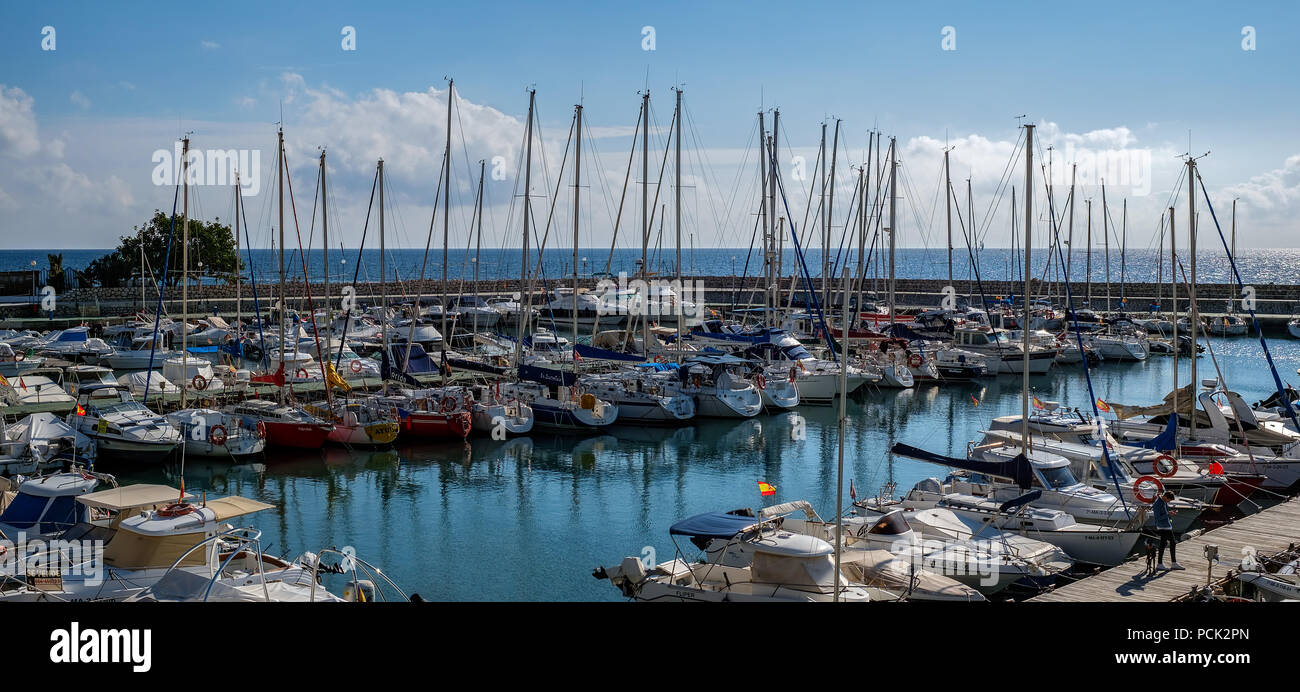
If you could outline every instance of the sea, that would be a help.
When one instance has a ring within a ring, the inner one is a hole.
[[[519,278],[522,258],[519,248],[474,251],[452,250],[446,254],[448,279],[514,280]],[[762,274],[760,250],[751,248],[682,249],[682,276],[754,276]],[[1300,284],[1300,249],[1240,249],[1236,267],[1247,284]],[[1020,278],[1024,252],[1007,248],[984,248],[973,254],[961,248],[954,250],[953,279],[965,281],[973,278],[972,255],[977,259],[982,280],[1007,280]],[[1130,250],[1122,255],[1112,248],[1109,258],[1110,280],[1134,282],[1169,281],[1170,261],[1152,249]],[[58,249],[54,250],[0,250],[0,271],[48,270],[47,255],[62,253],[64,270],[82,269],[109,249]],[[444,275],[442,250],[388,249],[385,268],[389,280],[438,279]],[[639,248],[579,248],[577,264],[579,276],[638,274],[642,254]],[[380,253],[376,248],[360,251],[330,251],[330,281],[346,284],[380,279]],[[898,278],[938,279],[948,277],[947,249],[899,248],[894,259]],[[1228,284],[1232,279],[1224,250],[1203,239],[1198,255],[1198,281]],[[265,283],[278,282],[279,254],[266,248],[243,252],[244,280]],[[545,251],[541,280],[562,280],[573,275],[573,250],[560,248]],[[659,276],[676,276],[676,249],[651,247],[647,264]],[[1071,280],[1084,281],[1089,254],[1079,249],[1066,258]],[[306,276],[317,282],[325,276],[323,251],[308,252]],[[864,254],[871,276],[888,276],[887,256],[877,251]],[[286,274],[290,281],[304,277],[302,257],[296,250],[285,254]],[[823,254],[814,247],[805,253],[803,265],[810,276],[821,276]],[[1106,281],[1106,254],[1100,247],[1092,252],[1092,281]],[[846,261],[856,272],[857,250],[830,253],[832,268]],[[1030,257],[1034,276],[1041,276],[1050,253],[1036,248]],[[783,273],[789,275],[798,266],[797,254],[788,249],[783,256]],[[191,256],[191,276],[197,275],[201,256]],[[1052,278],[1060,277],[1059,263],[1053,257]],[[536,252],[529,256],[529,267],[535,266]],[[1188,263],[1188,255],[1180,253],[1181,262]]]

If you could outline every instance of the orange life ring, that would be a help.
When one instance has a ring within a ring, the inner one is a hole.
[[[194,389],[201,391],[206,389],[208,382],[201,374],[197,374],[191,379],[191,384]]]
[[[754,379],[755,383],[760,390],[765,390],[766,382],[764,375],[760,373],[756,375]]]
[[[1156,498],[1163,493],[1164,489],[1163,483],[1156,476],[1145,475],[1138,478],[1134,483],[1133,487],[1136,499],[1145,504],[1150,504],[1154,502]],[[1149,482],[1155,484],[1156,488],[1155,494],[1148,498],[1142,491],[1144,484]]]
[[[349,369],[354,373],[360,373],[363,367],[360,359],[354,359],[350,362]]]
[[[661,355],[657,355],[653,358],[655,363],[667,363],[667,358]]]
[[[191,504],[187,502],[176,502],[168,505],[156,511],[159,517],[172,517],[181,516],[193,512],[196,508]]]
[[[457,405],[454,397],[446,396],[440,401],[439,409],[443,413],[449,413],[454,411]]]
[[[217,424],[210,427],[208,438],[210,443],[216,446],[224,446],[227,440],[227,431],[224,425]]]
[[[1178,469],[1178,460],[1169,454],[1162,454],[1153,461],[1153,470],[1156,475],[1161,478],[1168,478],[1174,476]],[[1159,466],[1161,462],[1166,460],[1171,463],[1169,472],[1162,472]]]
[[[790,383],[795,383],[797,374],[796,368],[792,366],[790,370],[788,379]]]
[[[308,371],[304,368],[299,368],[296,374],[298,379],[308,379],[309,375]]]
[[[909,367],[916,368],[923,366],[924,360],[920,354],[914,353],[908,356],[908,363]]]
[[[258,420],[256,426],[256,428],[259,439],[265,439],[267,435],[267,429],[266,425],[264,421]]]

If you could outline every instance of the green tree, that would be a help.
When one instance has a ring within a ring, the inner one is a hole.
[[[176,216],[174,231],[171,217],[157,209],[154,214],[145,224],[133,228],[133,234],[121,237],[117,248],[111,253],[92,262],[83,273],[83,277],[105,287],[122,286],[133,276],[140,276],[141,249],[149,273],[157,279],[167,267],[167,286],[179,285],[182,273],[184,219]],[[188,223],[189,237],[189,265],[191,280],[197,279],[201,261],[203,275],[224,277],[229,282],[242,265],[236,253],[234,235],[230,226],[221,223],[219,217],[210,222],[191,218]],[[169,235],[173,234],[171,248],[171,262],[167,257]]]
[[[58,254],[48,254],[49,269],[47,277],[48,283],[58,292],[64,291],[65,277],[65,272],[63,268],[63,256],[61,252]]]

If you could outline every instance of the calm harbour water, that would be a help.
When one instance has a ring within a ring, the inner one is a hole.
[[[743,421],[699,421],[688,427],[661,430],[617,425],[601,436],[579,437],[543,433],[501,442],[476,437],[465,443],[402,445],[393,450],[355,453],[335,448],[304,454],[270,453],[262,466],[191,462],[185,470],[186,489],[215,496],[239,493],[277,506],[252,517],[270,551],[291,556],[326,546],[354,546],[360,556],[380,566],[407,590],[436,600],[620,600],[617,590],[590,576],[591,569],[654,547],[658,561],[671,558],[674,549],[667,527],[690,514],[807,499],[826,517],[834,514],[838,407],[801,407],[797,412]],[[860,496],[873,493],[890,480],[904,491],[920,478],[945,474],[940,467],[900,458],[891,460],[885,452],[896,440],[943,453],[960,454],[993,417],[1021,411],[1020,377],[1004,376],[967,385],[870,392],[848,404],[845,489],[851,476]],[[1144,363],[1105,363],[1091,371],[1098,397],[1125,403],[1155,403],[1170,389],[1172,360],[1159,356]],[[1238,338],[1212,341],[1226,380],[1252,403],[1273,389],[1257,340]],[[1080,367],[1074,365],[1031,380],[1035,396],[1067,406],[1087,407],[1090,400]],[[1299,382],[1300,340],[1273,339],[1269,343],[1284,381]],[[120,480],[179,483],[174,465],[121,471]],[[767,480],[778,488],[775,498],[759,497],[756,483]],[[1200,357],[1200,378],[1214,377],[1209,354]],[[794,440],[798,415],[806,419],[804,439]],[[1187,359],[1179,365],[1183,383],[1190,381]]]

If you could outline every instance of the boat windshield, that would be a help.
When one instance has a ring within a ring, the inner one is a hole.
[[[1037,468],[1036,470],[1041,482],[1045,487],[1056,490],[1075,485],[1077,482],[1067,466],[1052,468]]]
[[[121,401],[96,405],[96,410],[100,416],[118,413],[127,413],[137,411],[148,411],[140,402],[133,401]]]
[[[910,527],[904,518],[902,512],[895,511],[885,515],[869,530],[869,534],[888,535],[900,535],[908,532]]]

